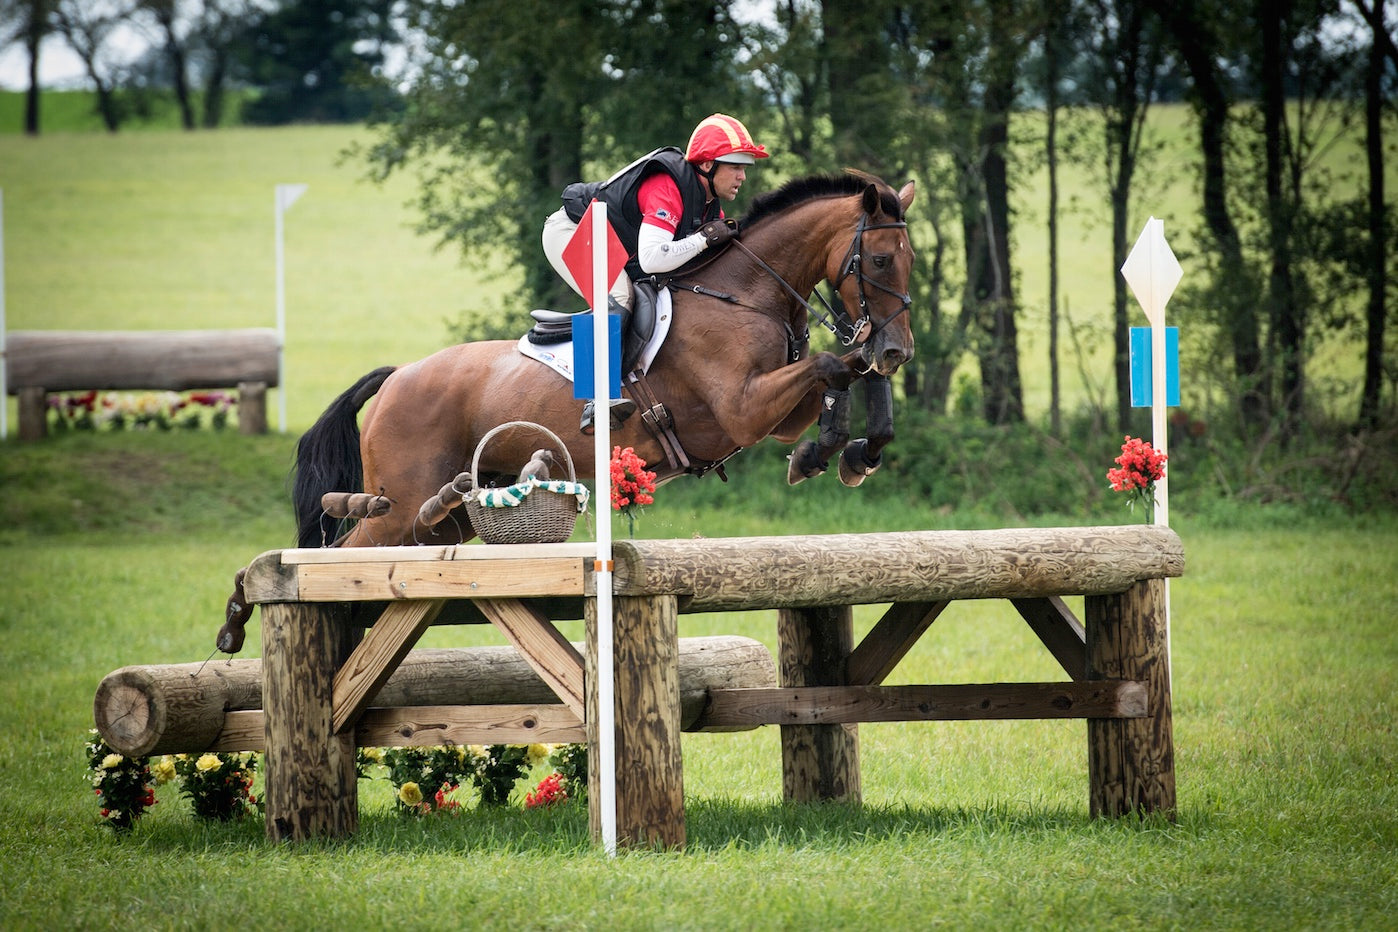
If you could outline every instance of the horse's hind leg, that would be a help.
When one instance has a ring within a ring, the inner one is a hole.
[[[791,486],[824,473],[828,467],[830,456],[844,448],[849,441],[850,421],[850,389],[827,389],[822,396],[818,437],[816,441],[806,440],[796,446],[789,458],[788,482]]]
[[[865,377],[866,395],[866,431],[869,437],[857,439],[844,448],[840,458],[838,471],[841,483],[855,488],[882,465],[881,450],[894,439],[891,383],[887,377],[871,372]]]

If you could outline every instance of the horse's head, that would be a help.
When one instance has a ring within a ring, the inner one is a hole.
[[[864,361],[878,374],[888,376],[913,357],[914,343],[907,312],[911,303],[909,288],[914,254],[906,230],[905,214],[914,199],[915,187],[911,181],[895,194],[889,186],[867,175],[868,183],[861,194],[857,222],[847,241],[833,239],[827,261],[827,277],[833,282],[853,322],[853,343],[862,345]]]

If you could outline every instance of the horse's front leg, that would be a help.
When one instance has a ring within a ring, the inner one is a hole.
[[[818,423],[818,436],[815,441],[805,440],[798,444],[789,457],[788,474],[788,484],[793,485],[822,474],[827,470],[831,456],[845,448],[849,441],[850,425],[850,389],[832,389],[823,392]],[[841,471],[842,477],[844,470],[842,459]]]
[[[828,467],[830,456],[848,448],[850,429],[850,393],[847,387],[842,389],[831,387],[824,392],[820,400],[818,437],[815,441],[807,440],[798,444],[789,457],[788,482],[791,486],[824,473]],[[851,380],[871,375],[863,361],[861,351],[854,351],[839,359],[849,370]],[[858,481],[852,483],[845,480],[846,466],[842,456],[840,469],[841,479],[848,485],[857,485]]]
[[[839,475],[841,483],[855,488],[882,465],[881,450],[894,439],[891,383],[887,377],[871,372],[865,376],[866,396],[866,429],[867,437],[858,439],[844,447],[839,462]]]
[[[846,390],[855,373],[837,356],[822,352],[782,367],[752,375],[738,383],[729,385],[715,397],[712,408],[718,425],[731,441],[744,448],[752,446],[767,436],[797,436],[816,419],[819,394],[827,389]]]

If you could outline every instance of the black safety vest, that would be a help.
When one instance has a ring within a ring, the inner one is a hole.
[[[678,223],[675,239],[682,238],[698,230],[705,222],[719,218],[720,211],[717,197],[706,209],[706,192],[697,174],[676,147],[664,147],[651,151],[602,182],[580,182],[567,185],[562,194],[563,207],[571,220],[579,222],[588,206],[595,198],[607,204],[607,218],[628,253],[627,273],[633,280],[644,277],[637,258],[639,228],[642,221],[637,195],[641,183],[652,174],[663,171],[675,180],[681,195],[683,215]]]

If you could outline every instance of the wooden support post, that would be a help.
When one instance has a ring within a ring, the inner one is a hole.
[[[678,672],[677,601],[673,595],[649,597],[616,597],[613,602],[614,625],[616,808],[617,843],[619,847],[653,846],[664,848],[683,848],[686,840],[683,801],[680,692]],[[590,826],[593,840],[601,840],[599,733],[598,729],[597,624],[596,599],[585,599],[587,650],[586,684]]]
[[[237,384],[238,396],[238,432],[243,435],[259,435],[267,433],[267,413],[266,409],[267,383],[260,381],[241,381]]]
[[[356,832],[358,816],[354,734],[351,729],[338,736],[333,731],[333,686],[336,670],[350,656],[357,634],[344,605],[307,603],[270,603],[262,605],[263,693],[266,756],[265,791],[267,836],[274,841],[345,837]]]
[[[862,798],[857,724],[830,724],[822,725],[781,725],[784,799],[796,802],[831,800],[859,803]],[[853,648],[853,619],[850,605],[781,609],[778,616],[779,650],[778,667],[781,686],[795,687],[846,685],[847,660]]]
[[[42,439],[47,435],[47,398],[46,389],[42,387],[23,387],[18,390],[19,437],[20,441],[34,441]]]
[[[1164,579],[1143,580],[1119,595],[1087,596],[1085,603],[1089,679],[1137,680],[1146,684],[1147,716],[1138,719],[1088,719],[1088,738],[1091,816],[1117,817],[1132,813],[1165,812],[1173,821],[1176,805],[1170,676],[1167,651],[1167,624],[1164,605]]]

